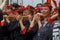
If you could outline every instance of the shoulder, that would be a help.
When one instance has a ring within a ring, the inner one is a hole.
[[[53,24],[53,27],[57,27],[60,26],[60,20],[55,20]]]

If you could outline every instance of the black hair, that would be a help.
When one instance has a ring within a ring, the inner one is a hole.
[[[34,15],[34,10],[33,12],[34,8],[35,7],[30,6],[29,12],[31,12],[31,15]]]
[[[17,13],[19,14],[23,14],[23,10],[21,10]]]
[[[13,3],[12,5],[13,7],[18,8],[19,6],[17,3]]]
[[[36,5],[39,6],[39,5],[42,6],[42,5],[43,4],[39,3]]]

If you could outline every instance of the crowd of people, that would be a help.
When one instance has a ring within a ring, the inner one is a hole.
[[[27,5],[25,8],[23,5],[19,5],[16,3],[10,4],[5,6],[5,5],[7,1],[8,0],[4,0],[0,7],[0,40],[52,40],[53,36],[52,34],[53,32],[53,27],[56,25],[58,28],[60,25],[59,26],[60,22],[60,6],[55,8],[56,9],[52,9],[52,5],[51,4],[46,2],[47,3],[42,4],[40,3],[35,6],[37,7],[34,7],[30,5]],[[2,8],[6,7],[5,8],[5,9]]]

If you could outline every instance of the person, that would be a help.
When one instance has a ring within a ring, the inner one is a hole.
[[[52,24],[53,20],[49,21],[50,19],[49,20],[51,10],[52,10],[51,4],[49,3],[45,3],[42,5],[41,12],[39,15],[40,15],[40,19],[39,21],[42,21],[40,23],[39,30],[33,39],[34,40],[52,40],[52,36],[51,38],[52,34]],[[44,19],[41,20],[42,17]]]
[[[3,30],[4,24],[3,15],[2,10],[4,7],[7,1],[8,0],[4,0],[0,7],[0,40],[5,40],[4,33],[4,28]]]
[[[59,18],[59,13],[57,11],[56,14],[54,14],[54,15],[50,16],[50,14],[49,14],[52,9],[51,5],[48,3],[47,4],[50,5],[50,6],[45,5],[46,3],[45,4],[43,4],[41,12],[42,14],[47,14],[42,16],[44,16],[43,18],[44,18],[44,20],[42,21],[42,25],[40,29],[40,36],[38,35],[39,37],[38,37],[38,40],[52,40],[52,31],[53,31],[53,25],[54,25],[54,21],[56,21],[56,17],[57,19]],[[46,10],[44,10],[44,7]],[[46,19],[45,19],[46,16]],[[50,9],[48,10],[48,9]],[[48,19],[46,20],[46,19]],[[45,5],[45,6],[44,5]],[[48,8],[47,7],[48,7]],[[47,8],[47,9],[46,8]],[[50,10],[50,11],[49,10]],[[41,15],[40,16],[41,16]],[[48,16],[47,15],[48,15]],[[57,18],[58,17],[58,18]],[[39,33],[38,34],[39,34]]]
[[[3,9],[5,5],[7,0],[4,0],[0,7],[0,21],[3,20],[3,16],[2,9]]]
[[[23,12],[23,16],[20,15],[19,18],[20,16],[19,21],[21,30],[20,33],[20,37],[17,37],[18,40],[33,40],[34,33],[33,35],[33,33],[29,31],[30,24],[33,19],[33,10],[32,9],[28,9]],[[34,27],[36,24],[35,22]],[[37,26],[36,27],[37,29]],[[35,30],[35,29],[34,28],[34,30]],[[30,36],[31,36],[31,37],[30,38]]]
[[[42,6],[42,5],[43,4],[39,3],[35,6],[39,7],[39,14]]]
[[[53,40],[56,40],[54,39],[59,40],[60,40],[59,38],[60,36],[59,37],[60,33],[59,35],[60,25],[59,26],[60,22],[60,10],[58,6],[57,13],[59,15],[57,15],[53,24],[53,34],[52,32],[53,36]],[[54,30],[55,30],[55,31],[54,32]],[[56,34],[57,33],[59,34]],[[58,36],[57,37],[57,35],[58,35]]]

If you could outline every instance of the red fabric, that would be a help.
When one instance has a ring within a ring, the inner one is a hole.
[[[58,12],[58,10],[54,10],[54,12]]]
[[[5,23],[2,19],[1,24],[2,28],[3,27]]]
[[[48,22],[52,24],[54,20],[55,19],[48,18]]]
[[[24,34],[26,33],[26,29],[25,27],[22,31],[23,35]]]
[[[20,7],[23,9],[21,10],[25,10],[25,7],[24,6]]]
[[[6,8],[8,9],[12,8],[12,7],[11,3],[10,5],[7,5]]]
[[[5,23],[3,20],[0,22],[0,26],[2,26],[3,27]]]
[[[47,7],[51,6],[51,4],[44,4],[41,6]]]
[[[18,10],[22,10],[22,7],[19,7]]]
[[[34,12],[38,12],[39,11],[39,7],[36,6],[34,10]]]
[[[55,0],[52,0],[55,6],[56,8],[57,6],[57,4]]]
[[[32,30],[32,26],[31,28],[30,26],[28,30]]]
[[[21,10],[16,10],[14,11],[19,12]]]
[[[25,8],[29,10],[30,9],[30,5],[29,5]]]

